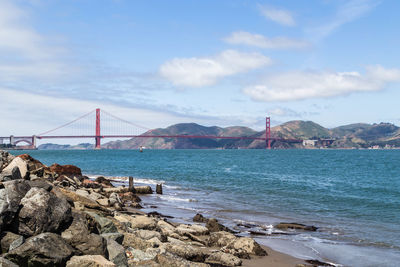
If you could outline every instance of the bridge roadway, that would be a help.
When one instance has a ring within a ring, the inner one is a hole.
[[[93,135],[80,135],[68,136],[56,135],[54,136],[36,136],[37,139],[64,139],[69,138],[67,139],[82,138],[140,138],[193,138],[202,139],[200,138],[207,139],[225,139],[248,140],[260,140],[265,141],[269,140],[274,141],[279,141],[293,143],[302,143],[304,140],[297,139],[293,139],[275,138],[273,137],[269,138],[241,136],[234,137],[232,136],[224,136],[202,135],[99,135],[101,136]],[[13,136],[14,139],[30,139],[34,136]],[[0,137],[0,139],[8,139],[11,137],[9,136],[5,137]]]

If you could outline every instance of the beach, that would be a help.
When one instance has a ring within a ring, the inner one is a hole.
[[[303,260],[317,260],[341,266],[395,266],[399,257],[396,219],[399,215],[396,206],[396,186],[388,185],[396,185],[397,151],[342,151],[338,150],[322,151],[277,151],[237,150],[226,151],[204,150],[147,150],[142,153],[134,151],[103,150],[105,151],[32,151],[28,152],[49,166],[55,162],[62,164],[71,164],[81,167],[83,174],[92,179],[101,176],[111,179],[115,186],[128,186],[127,177],[133,176],[135,186],[150,186],[154,192],[157,184],[162,184],[163,194],[151,194],[141,195],[141,212],[149,213],[156,212],[171,216],[171,222],[185,224],[193,224],[193,218],[198,212],[206,218],[216,218],[223,225],[237,232],[242,236],[253,238],[261,245],[283,254]],[[316,227],[315,231],[277,227],[283,222],[294,222],[302,225]],[[249,264],[243,258],[243,264]],[[290,164],[284,164],[289,160]]]

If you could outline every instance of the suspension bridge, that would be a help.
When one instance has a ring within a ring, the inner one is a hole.
[[[42,133],[29,136],[20,136],[14,135],[3,137],[0,136],[0,144],[4,144],[4,141],[9,141],[10,146],[15,146],[21,143],[27,144],[23,148],[36,149],[37,140],[54,139],[94,139],[96,149],[101,149],[101,139],[132,138],[180,138],[203,139],[220,139],[243,140],[257,140],[265,142],[266,149],[271,149],[271,143],[277,141],[291,143],[302,143],[303,140],[278,138],[271,137],[271,132],[270,117],[266,117],[265,132],[265,137],[253,136],[230,136],[208,135],[186,135],[182,134],[172,135],[161,135],[153,134],[151,129],[118,117],[106,111],[98,108],[69,122]]]

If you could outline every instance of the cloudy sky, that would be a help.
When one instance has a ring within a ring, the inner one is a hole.
[[[400,115],[398,111],[400,95],[400,0],[304,0],[282,1],[208,0],[133,1],[127,0],[76,0],[72,1],[42,0],[0,0],[0,135],[21,134],[37,134],[67,122],[98,107],[125,119],[151,128],[162,127],[181,122],[195,122],[206,125],[243,125],[258,129],[263,129],[265,116],[271,116],[273,125],[290,120],[311,120],[328,127],[358,122],[389,122],[400,125]]]

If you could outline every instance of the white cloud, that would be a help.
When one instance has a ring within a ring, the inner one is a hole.
[[[24,10],[18,7],[13,1],[3,0],[0,3],[0,56],[2,59],[0,63],[0,81],[17,81],[22,78],[31,78],[50,79],[65,73],[65,67],[58,59],[65,51],[62,47],[58,47],[50,45],[47,39],[32,28],[28,20],[29,14]]]
[[[299,49],[308,47],[310,45],[306,41],[298,40],[285,37],[268,38],[262,35],[258,34],[254,34],[247,32],[241,31],[237,31],[239,32],[234,32],[229,36],[223,39],[228,43],[233,44],[237,44],[253,46],[261,48],[270,49],[288,49],[292,48]]]
[[[219,79],[240,73],[242,73],[271,64],[271,59],[259,53],[243,53],[233,50],[226,50],[221,53],[213,57],[207,57],[199,58],[195,57],[189,58],[175,58],[163,64],[160,68],[160,74],[174,84],[179,86],[198,87],[206,86],[215,84]]]
[[[272,109],[271,109],[267,111],[267,114],[270,116],[287,117],[300,117],[302,116],[300,113],[288,108],[281,107],[277,107]]]
[[[260,6],[260,10],[264,17],[277,23],[286,26],[294,26],[297,24],[296,23],[291,13],[292,12],[286,11],[288,10],[274,8],[272,7]]]
[[[270,102],[275,101],[289,101],[313,98],[325,98],[346,95],[354,92],[377,91],[384,89],[389,82],[393,82],[400,81],[400,69],[387,69],[381,66],[368,66],[364,75],[357,72],[343,72],[321,71],[301,71],[291,72],[275,75],[268,78],[263,82],[244,88],[244,93],[249,95],[253,100]]]
[[[350,1],[346,1],[344,5],[340,6],[337,10],[333,18],[328,22],[319,26],[311,28],[305,30],[313,39],[317,41],[324,38],[332,33],[340,27],[345,24],[355,20],[361,17],[377,6],[381,2],[374,0],[352,0]]]

